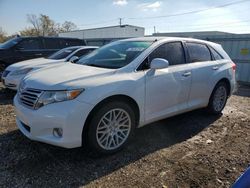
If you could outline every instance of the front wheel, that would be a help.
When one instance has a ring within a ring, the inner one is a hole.
[[[107,103],[101,106],[98,111],[94,114],[92,119],[90,122],[88,132],[88,144],[91,149],[96,152],[101,153],[108,154],[113,153],[123,148],[129,140],[133,134],[135,129],[136,121],[135,114],[132,108],[127,104],[122,102],[113,102]]]
[[[210,98],[209,103],[207,108],[210,113],[215,114],[220,114],[224,108],[226,104],[228,96],[227,87],[226,83],[224,82],[219,82],[215,87]]]

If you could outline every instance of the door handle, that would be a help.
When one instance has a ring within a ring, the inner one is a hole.
[[[187,77],[191,75],[191,72],[186,72],[182,74],[182,76]]]
[[[43,55],[40,53],[34,55],[38,56]]]
[[[216,70],[220,69],[219,68],[218,66],[215,66],[211,69]]]

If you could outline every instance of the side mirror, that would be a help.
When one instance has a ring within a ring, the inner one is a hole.
[[[79,60],[79,57],[77,56],[72,56],[69,60],[70,62],[75,63]]]
[[[169,62],[167,60],[160,58],[156,58],[152,60],[150,64],[150,68],[153,69],[163,69],[168,67],[169,66]]]

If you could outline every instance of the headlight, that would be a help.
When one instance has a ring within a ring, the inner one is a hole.
[[[32,68],[24,68],[26,69],[17,70],[12,72],[11,75],[13,76],[22,75],[26,74],[32,70]]]
[[[79,94],[85,90],[83,89],[78,89],[76,90],[57,91],[47,91],[43,92],[41,96],[39,98],[36,104],[35,110],[45,105],[57,102],[60,102],[75,99]]]

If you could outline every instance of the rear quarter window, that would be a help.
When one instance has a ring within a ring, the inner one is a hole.
[[[211,60],[211,55],[209,50],[205,44],[195,43],[187,42],[186,45],[188,50],[190,61],[190,63],[196,62],[211,61],[212,59]]]
[[[221,56],[223,55],[221,55],[215,50],[211,47],[209,47],[211,52],[214,59],[214,60],[218,60],[225,59]]]

